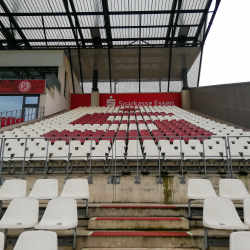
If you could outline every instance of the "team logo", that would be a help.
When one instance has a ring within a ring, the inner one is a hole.
[[[107,106],[110,107],[115,106],[116,102],[115,99],[111,99],[114,97],[110,96],[110,99],[107,99]]]
[[[18,87],[19,91],[24,93],[29,91],[31,88],[31,83],[28,81],[23,81],[19,83]]]

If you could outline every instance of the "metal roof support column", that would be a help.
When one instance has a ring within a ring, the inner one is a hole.
[[[109,65],[109,71],[110,85],[110,93],[112,93],[112,83],[111,68],[111,62],[110,51],[110,47],[108,44],[108,51]]]
[[[80,78],[82,86],[82,93],[84,93],[83,82],[82,69],[81,64],[80,53],[80,49],[78,45],[78,58],[79,64],[80,74]]]
[[[71,75],[73,88],[73,92],[75,93],[75,89],[74,80],[72,66],[71,54],[70,47],[68,47],[69,59],[70,63]]]
[[[204,44],[206,40],[208,34],[212,25],[216,14],[220,4],[221,0],[216,0],[216,3],[215,8],[213,12],[212,16],[209,23],[204,36],[203,39],[202,44]]]
[[[138,64],[139,70],[139,94],[141,91],[141,15],[139,15],[139,21],[140,25],[139,34],[139,66]]]
[[[40,18],[42,18],[42,22],[44,34],[45,42],[48,49],[48,47],[47,39],[46,32],[45,25],[43,16]]]
[[[199,86],[200,78],[201,67],[202,65],[203,51],[204,44],[202,42],[201,46],[201,50],[200,54],[201,53],[200,57],[199,68],[197,82],[197,87]],[[203,38],[204,36],[207,24],[207,18],[206,20],[203,27]]]
[[[172,54],[172,42],[170,46],[169,59],[169,65],[168,80],[168,91],[169,93],[170,85],[171,72],[171,68]]]

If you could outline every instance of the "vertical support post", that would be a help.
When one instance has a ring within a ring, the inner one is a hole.
[[[169,61],[169,65],[168,80],[168,93],[170,89],[170,85],[171,71],[171,67],[172,53],[172,41],[170,46]]]
[[[136,175],[134,179],[134,181],[136,184],[140,184],[141,180],[139,176],[139,172],[138,159],[138,144],[139,138],[137,138],[137,145],[136,143],[137,149],[137,170]]]
[[[80,74],[80,78],[82,86],[82,93],[84,93],[83,82],[82,69],[81,62],[80,53],[80,49],[78,45],[78,58],[79,64]]]
[[[183,171],[183,156],[182,147],[181,136],[180,139],[180,149],[181,163],[181,178],[180,176],[179,180],[181,184],[185,184],[186,182]]]
[[[69,142],[68,155],[68,159],[66,169],[66,174],[65,183],[69,178],[69,168],[70,154],[70,146],[71,138],[69,138]]]
[[[1,152],[1,156],[0,160],[1,158],[0,171],[0,184],[1,186],[4,182],[6,180],[2,178],[2,171],[3,163],[4,153],[5,143],[6,139],[5,138],[1,138],[1,147],[0,154]]]
[[[91,176],[91,167],[92,161],[91,163],[92,157],[92,136],[91,138],[90,153],[90,160],[89,171],[89,175],[87,179],[88,179],[88,183],[91,184],[93,183],[93,178]]]
[[[111,62],[110,49],[110,45],[108,42],[108,53],[109,67],[109,71],[110,85],[110,93],[112,93],[112,82],[111,67]]]
[[[73,92],[75,93],[74,76],[73,78],[73,74],[72,63],[71,54],[70,47],[68,47],[69,59],[70,63],[71,75],[72,80]]]
[[[226,151],[227,161],[228,175],[228,179],[232,178],[231,177],[231,173],[229,172],[231,172],[230,168],[230,164],[228,154],[227,144],[227,140],[225,137],[225,147]]]
[[[159,81],[159,92],[161,92],[161,81]]]
[[[158,147],[158,151],[159,155],[158,154],[159,158],[159,161],[158,159],[159,163],[159,175],[157,179],[157,183],[160,184],[164,183],[163,182],[161,175],[161,168],[160,153],[160,147]],[[159,144],[159,136],[158,138],[158,146]]]
[[[46,152],[45,165],[45,169],[43,179],[46,179],[47,170],[48,166],[48,154],[49,142],[49,138],[47,138],[47,145]]]
[[[22,168],[21,179],[25,179],[24,176],[24,172],[25,162],[26,154],[27,142],[27,138],[25,139],[24,152],[23,164]]]
[[[230,162],[231,174],[231,178],[233,179],[234,178],[233,175],[233,168],[232,164],[231,151],[229,141],[229,137],[226,137],[226,138],[228,145],[228,150]],[[227,146],[226,149],[227,151]]]
[[[139,16],[139,26],[140,24],[139,33],[139,94],[141,91],[141,13]]]
[[[207,174],[206,165],[205,152],[204,141],[204,137],[202,137],[203,151],[204,166],[205,179],[208,179]]]

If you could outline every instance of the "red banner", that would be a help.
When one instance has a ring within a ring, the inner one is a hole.
[[[171,106],[175,105],[176,106],[181,107],[181,93],[128,93],[124,94],[100,94],[99,105],[100,106],[153,106]]]
[[[35,93],[38,94],[40,93],[41,94],[45,93],[45,86],[46,80],[0,80],[0,93],[3,94],[31,94]]]
[[[171,106],[175,105],[176,106],[181,107],[181,93],[134,93],[118,94],[114,94],[99,94],[99,106],[167,106]],[[71,109],[74,109],[80,106],[91,106],[91,94],[71,94]]]
[[[91,106],[91,94],[71,94],[71,110],[81,106],[83,107],[86,106]]]

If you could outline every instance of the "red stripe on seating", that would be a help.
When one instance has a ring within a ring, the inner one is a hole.
[[[104,205],[98,207],[103,208],[176,208],[176,206],[127,206],[125,205],[126,206],[119,205],[121,206],[104,206],[106,205],[102,206]]]
[[[154,221],[152,220],[160,221],[158,220],[171,221],[181,221],[183,220],[179,217],[98,217],[94,220],[147,220]]]
[[[145,231],[115,231],[111,232],[94,232],[90,235],[93,236],[109,236],[113,237],[122,236],[130,236],[134,237],[138,236],[155,237],[179,237],[183,236],[186,237],[190,237],[190,235],[188,233],[184,232],[163,232],[155,231],[151,232]]]

